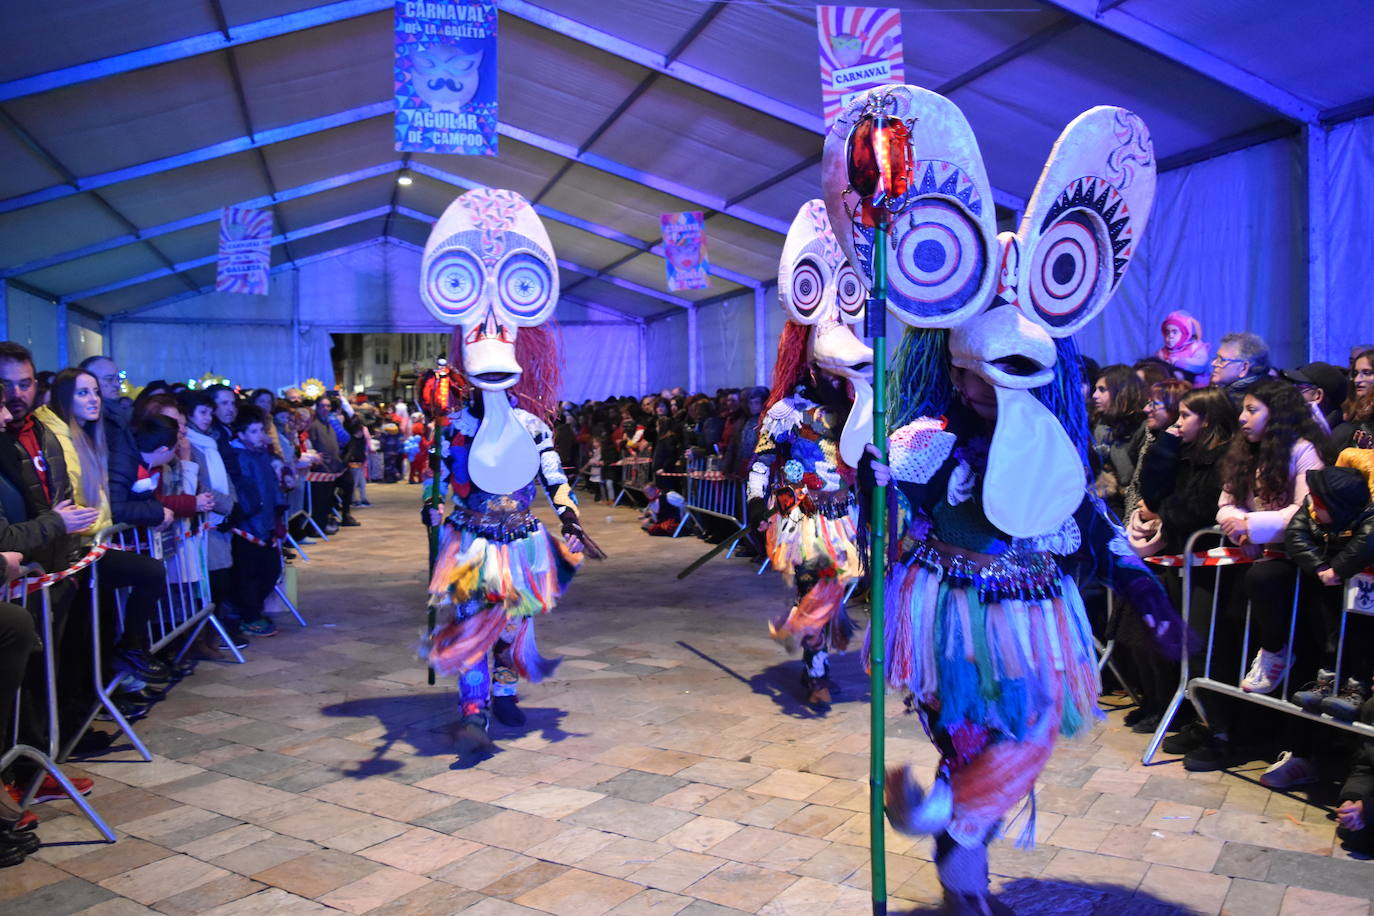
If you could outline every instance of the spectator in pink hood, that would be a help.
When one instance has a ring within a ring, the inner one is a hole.
[[[1194,380],[1194,385],[1207,385],[1210,354],[1208,346],[1202,339],[1202,329],[1200,323],[1186,311],[1178,310],[1170,313],[1163,321],[1161,328],[1165,344],[1157,353],[1158,357],[1186,373]]]

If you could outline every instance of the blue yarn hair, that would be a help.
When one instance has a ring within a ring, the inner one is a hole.
[[[889,429],[896,429],[924,416],[938,417],[945,414],[954,393],[947,330],[907,327],[894,354],[888,377],[888,396],[890,408]]]

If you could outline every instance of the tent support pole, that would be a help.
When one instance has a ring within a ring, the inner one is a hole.
[[[1307,332],[1309,361],[1326,360],[1333,355],[1340,357],[1335,361],[1339,365],[1345,361],[1345,353],[1334,354],[1330,353],[1329,318],[1329,228],[1327,130],[1320,123],[1309,123],[1304,126],[1304,141],[1306,166],[1308,325]]]
[[[687,309],[688,384],[690,392],[695,393],[700,390],[699,381],[700,352],[698,326],[698,313],[694,305]]]
[[[291,364],[292,370],[291,385],[299,385],[304,378],[301,361],[300,297],[300,277],[299,268],[292,269],[292,287],[291,344]]]
[[[754,383],[757,387],[765,385],[766,367],[766,335],[767,331],[766,310],[766,294],[763,286],[754,288],[754,310],[753,314],[754,328],[754,360],[755,364]]]
[[[68,315],[66,303],[58,301],[55,306],[56,354],[57,364],[65,368],[69,362]]]

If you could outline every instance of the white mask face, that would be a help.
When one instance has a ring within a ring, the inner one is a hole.
[[[475,387],[498,391],[516,385],[522,371],[514,355],[518,328],[540,325],[553,314],[559,291],[558,268],[546,230],[528,202],[515,191],[484,189],[467,193],[453,202],[434,226],[423,256],[421,294],[426,306],[441,322],[462,327],[463,372]]]

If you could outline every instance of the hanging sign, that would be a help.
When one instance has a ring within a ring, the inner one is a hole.
[[[398,0],[395,7],[395,150],[400,151],[496,156],[497,152],[497,8],[495,0]]]
[[[699,211],[661,214],[661,224],[668,291],[711,288],[710,270],[706,252],[706,243],[703,213]]]
[[[263,295],[268,294],[268,280],[271,256],[272,214],[267,211],[235,207],[224,207],[220,223],[216,286],[217,291]]]
[[[829,6],[818,6],[817,11],[823,114],[825,123],[829,126],[854,96],[875,86],[904,83],[903,50],[899,9]]]

